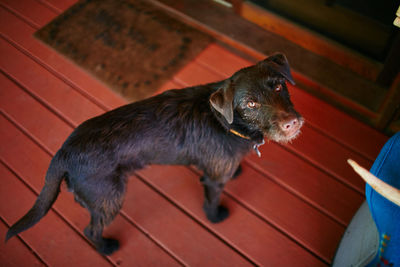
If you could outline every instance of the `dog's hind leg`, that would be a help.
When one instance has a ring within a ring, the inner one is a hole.
[[[119,243],[116,239],[105,238],[102,236],[104,227],[111,223],[119,211],[122,206],[125,190],[126,178],[122,175],[115,173],[101,179],[90,179],[91,182],[85,184],[85,188],[75,193],[76,200],[88,209],[91,215],[91,221],[84,231],[85,236],[94,244],[96,248],[101,254],[108,255],[119,249]]]
[[[205,175],[199,180],[203,183],[204,188],[204,192],[205,198],[203,208],[205,212],[207,217],[211,222],[216,223],[221,222],[229,216],[229,210],[220,204],[220,197],[224,187],[224,183],[218,182],[211,179]]]
[[[101,212],[95,211],[91,211],[91,220],[89,225],[85,228],[84,233],[87,238],[94,244],[98,252],[105,255],[110,255],[115,251],[119,249],[119,243],[116,239],[106,238],[102,237],[103,230],[105,225],[104,221],[105,215]]]

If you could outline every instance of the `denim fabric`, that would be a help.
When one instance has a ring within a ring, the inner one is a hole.
[[[400,266],[400,207],[383,197],[375,191],[367,184],[366,187],[366,198],[373,218],[378,229],[380,239],[378,252],[375,258],[368,266]],[[370,170],[372,174],[389,184],[397,188],[400,188],[400,133],[397,133],[385,144]]]

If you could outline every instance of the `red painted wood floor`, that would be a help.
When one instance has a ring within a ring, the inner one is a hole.
[[[122,249],[109,257],[99,256],[81,232],[89,221],[88,213],[78,205],[64,188],[49,214],[34,227],[6,243],[0,241],[0,266],[107,266],[112,265],[135,266],[247,266],[252,265],[275,266],[326,266],[330,264],[336,248],[346,226],[364,198],[364,183],[347,167],[346,158],[352,158],[369,168],[385,141],[386,137],[295,87],[290,87],[292,98],[298,111],[303,114],[307,122],[300,137],[291,144],[283,146],[272,142],[261,147],[262,158],[250,154],[243,162],[243,174],[226,187],[221,201],[231,210],[231,218],[215,226],[207,221],[202,211],[202,189],[197,174],[191,168],[172,166],[153,166],[132,175],[122,212],[107,229],[105,235],[120,239]],[[74,128],[84,120],[126,103],[121,98],[70,62],[33,38],[32,34],[74,3],[77,0],[0,0],[0,93],[1,176],[0,197],[0,239],[4,238],[7,229],[31,207],[43,184],[45,173],[51,157]],[[224,79],[240,68],[252,64],[213,43],[160,90],[177,88]]]

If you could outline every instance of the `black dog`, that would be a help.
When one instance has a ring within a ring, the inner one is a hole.
[[[142,101],[123,106],[82,123],[68,138],[52,160],[46,175],[45,184],[34,205],[29,212],[9,229],[6,240],[36,224],[48,211],[58,196],[61,181],[65,180],[70,191],[74,193],[75,200],[91,212],[91,220],[84,232],[87,238],[91,240],[101,254],[110,254],[119,247],[117,240],[102,238],[103,228],[112,221],[122,206],[128,174],[149,164],[171,164],[194,165],[205,173],[201,179],[204,186],[205,199],[203,208],[208,219],[215,223],[222,221],[229,215],[228,210],[218,203],[225,183],[240,172],[239,162],[249,152],[261,145],[265,138],[279,142],[287,142],[297,136],[303,123],[303,119],[293,108],[284,80],[293,81],[285,55],[276,54],[253,66],[242,69],[229,78],[220,82],[178,90],[171,90]]]

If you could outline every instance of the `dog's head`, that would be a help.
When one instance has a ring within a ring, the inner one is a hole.
[[[290,98],[286,84],[286,80],[294,84],[287,59],[283,54],[279,53],[271,56],[253,66],[248,67],[240,70],[225,81],[221,88],[220,88],[210,96],[210,102],[214,109],[219,112],[230,125],[235,124],[240,124],[245,127],[250,131],[261,131],[265,138],[279,142],[287,142],[298,136],[301,127],[304,121],[300,114],[295,110]]]

